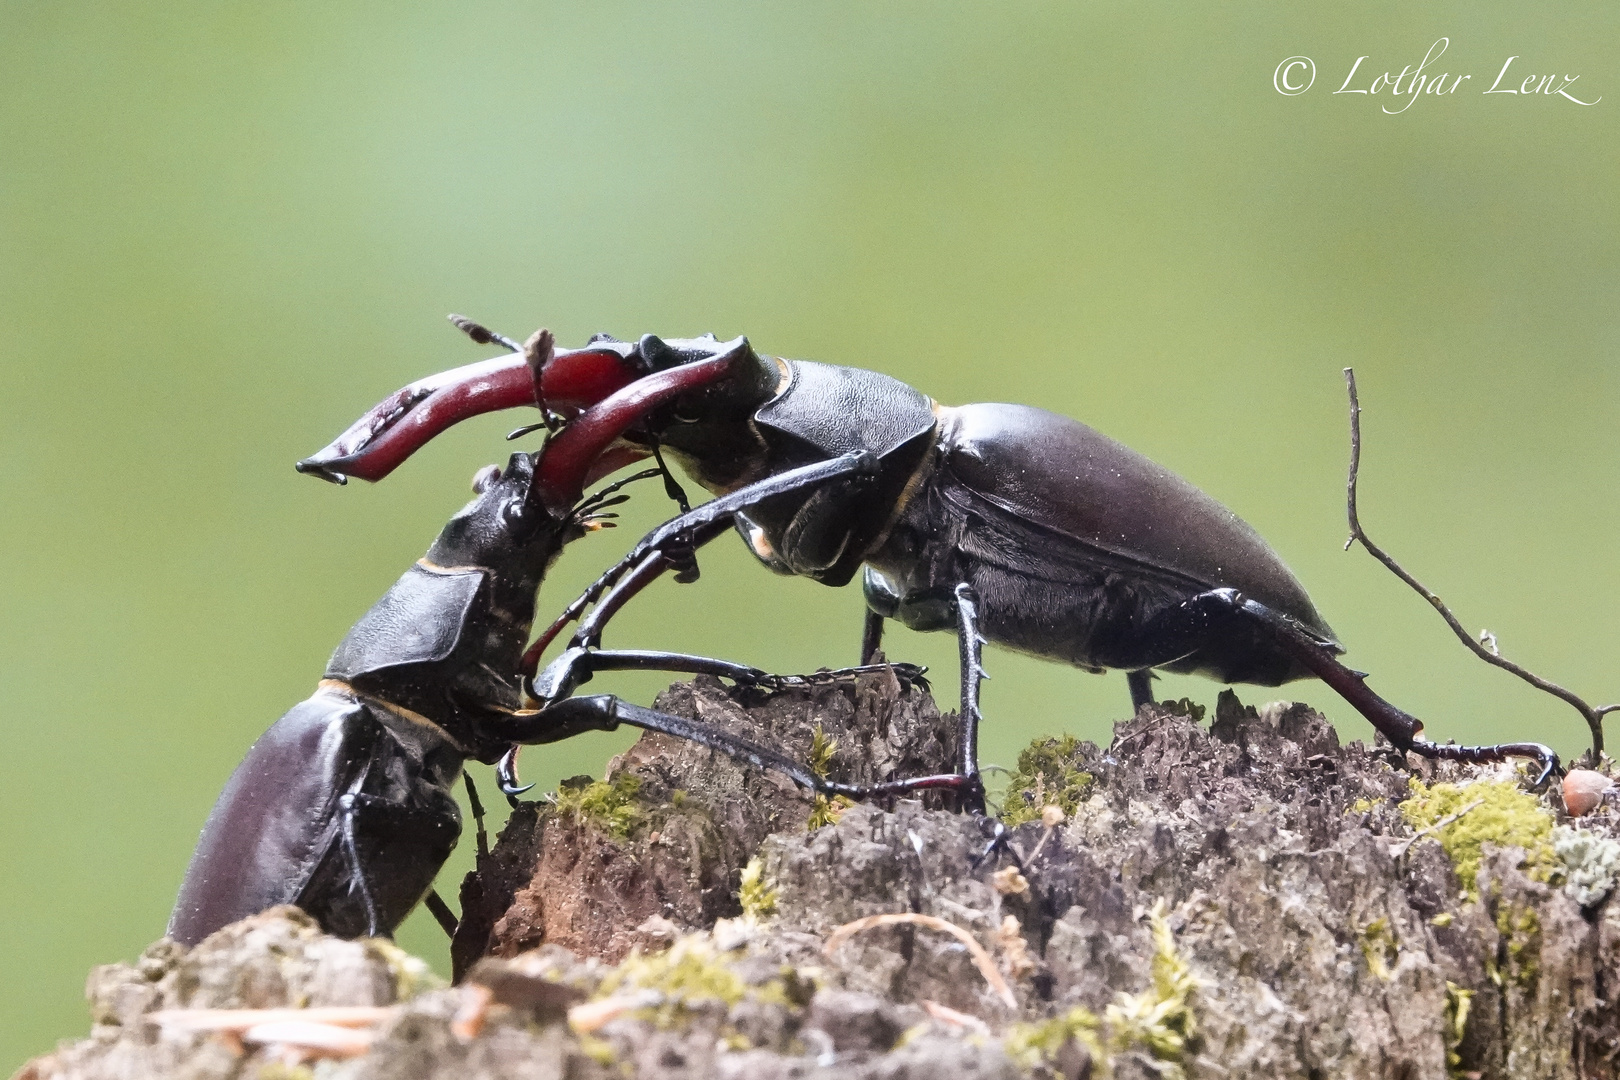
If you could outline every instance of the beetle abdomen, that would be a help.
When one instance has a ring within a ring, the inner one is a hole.
[[[328,932],[351,937],[367,933],[369,916],[359,890],[352,885],[353,861],[343,849],[344,796],[355,796],[354,836],[382,933],[390,933],[422,897],[459,837],[460,814],[447,789],[459,772],[459,757],[430,733],[412,727],[398,731],[384,709],[340,690],[324,687],[292,709],[255,742],[232,775],[205,824],[170,920],[167,935],[190,946],[229,923],[279,904],[296,903],[316,918]]]
[[[943,410],[943,467],[971,491],[1020,519],[1130,566],[1164,572],[1208,588],[1231,587],[1298,621],[1310,631],[1332,642],[1336,637],[1287,566],[1248,524],[1220,503],[1170,471],[1078,421],[1034,407],[1004,404],[978,404]]]
[[[168,926],[167,935],[189,946],[225,925],[275,905],[295,902],[337,835],[336,802],[365,763],[364,729],[375,725],[355,699],[323,690],[291,709],[254,743],[229,780],[205,823]]]

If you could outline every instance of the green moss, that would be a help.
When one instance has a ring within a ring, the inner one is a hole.
[[[1445,783],[1427,786],[1414,777],[1409,784],[1412,794],[1399,807],[1405,819],[1415,830],[1430,830],[1446,852],[1470,898],[1478,898],[1477,879],[1482,847],[1487,841],[1502,846],[1517,846],[1526,850],[1525,871],[1532,877],[1545,882],[1559,865],[1551,843],[1553,819],[1536,798],[1509,781],[1483,780],[1464,785]],[[1478,801],[1478,805],[1450,821],[1445,821]]]
[[[1355,800],[1351,805],[1347,813],[1367,813],[1373,810],[1376,804],[1371,800],[1364,797]]]
[[[1382,917],[1365,926],[1358,935],[1361,949],[1370,972],[1381,981],[1388,982],[1392,976],[1391,964],[1398,958],[1399,945],[1387,918]]]
[[[741,873],[738,900],[745,916],[756,919],[762,919],[775,914],[779,890],[764,878],[762,860],[756,856],[750,860]]]
[[[1191,998],[1197,988],[1197,981],[1185,959],[1178,952],[1165,913],[1164,900],[1158,900],[1150,913],[1149,920],[1154,943],[1150,988],[1137,995],[1122,995],[1105,1012],[1110,1042],[1116,1053],[1140,1046],[1166,1065],[1160,1075],[1174,1077],[1181,1075],[1180,1065],[1189,1044],[1197,1035],[1196,1017],[1191,1007]]]
[[[835,823],[845,810],[855,804],[845,796],[829,797],[817,792],[806,827],[807,831],[812,831]],[[808,766],[817,777],[825,778],[838,745],[837,740],[826,735],[819,722],[813,729],[812,744],[809,755]]]
[[[589,822],[617,840],[626,840],[644,819],[644,811],[635,801],[640,785],[639,779],[627,773],[621,773],[610,782],[593,780],[585,776],[575,777],[562,781],[556,794],[554,805],[557,812],[583,822]]]
[[[1502,940],[1498,964],[1498,982],[1507,978],[1522,987],[1533,987],[1539,975],[1539,958],[1541,939],[1541,926],[1538,913],[1528,906],[1502,904],[1496,912],[1495,923]]]
[[[617,1060],[613,1045],[609,1041],[587,1034],[579,1034],[578,1041],[581,1052],[588,1058],[605,1067],[612,1067]]]
[[[1085,1047],[1094,1062],[1105,1063],[1107,1058],[1101,1035],[1102,1022],[1096,1015],[1080,1006],[1054,1018],[1036,1023],[1015,1023],[1008,1028],[1003,1040],[1003,1047],[1013,1061],[1026,1071],[1050,1067],[1056,1062],[1063,1047],[1072,1039]]]
[[[1080,740],[1071,735],[1037,738],[1019,754],[1017,765],[1009,777],[1002,814],[1003,821],[1009,827],[1040,818],[1043,808],[1048,805],[1058,805],[1070,818],[1076,814],[1080,805],[1090,794],[1093,776],[1078,767]]]
[[[1459,1048],[1465,1035],[1468,1016],[1475,991],[1462,988],[1457,984],[1448,980],[1446,984],[1446,997],[1442,1036],[1445,1047],[1448,1076],[1462,1077],[1467,1074],[1463,1071]]]
[[[1053,1066],[1062,1047],[1072,1038],[1088,1049],[1101,1076],[1111,1075],[1111,1058],[1130,1051],[1146,1052],[1159,1062],[1159,1075],[1176,1080],[1184,1076],[1183,1063],[1198,1030],[1191,1002],[1198,983],[1185,959],[1177,951],[1161,899],[1148,916],[1155,949],[1151,961],[1151,986],[1137,995],[1120,994],[1100,1018],[1084,1008],[1076,1008],[1056,1018],[1039,1023],[1011,1025],[1004,1039],[1004,1048],[1025,1070]]]
[[[728,1009],[744,1000],[787,1006],[797,1003],[804,995],[789,971],[755,986],[745,982],[732,967],[727,958],[704,934],[682,937],[667,951],[649,956],[634,953],[602,981],[595,996],[599,999],[634,990],[653,990],[661,997],[658,1003],[640,1011],[638,1015],[666,1029],[682,1023],[693,1009],[717,1005]]]
[[[443,988],[449,984],[433,971],[426,961],[405,951],[392,941],[380,938],[366,939],[366,948],[385,963],[394,979],[396,998],[401,1001],[408,1000],[425,991]]]
[[[809,755],[808,766],[817,776],[825,778],[829,770],[832,759],[838,747],[837,740],[827,736],[821,724],[817,723],[812,731],[812,744]]]
[[[315,1074],[310,1067],[303,1065],[294,1065],[281,1062],[270,1062],[260,1066],[255,1074],[256,1080],[314,1080]]]

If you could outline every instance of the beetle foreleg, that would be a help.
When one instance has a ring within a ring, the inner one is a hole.
[[[608,569],[541,634],[525,653],[519,670],[530,675],[537,669],[540,655],[561,630],[612,589],[600,606],[610,609],[602,615],[592,612],[591,620],[574,635],[571,644],[582,645],[598,641],[602,626],[616,609],[673,564],[665,555],[656,571],[647,567],[647,576],[632,587],[620,581],[632,570],[641,571],[654,554],[662,553],[672,542],[693,551],[730,529],[737,514],[762,500],[847,476],[870,476],[880,468],[877,456],[867,452],[851,452],[829,461],[818,462],[771,476],[705,503],[661,525],[642,539],[625,557]]]
[[[900,663],[869,664],[804,674],[779,675],[746,665],[697,655],[647,650],[592,650],[576,647],[566,650],[525,687],[539,701],[555,701],[566,697],[598,671],[643,670],[704,674],[729,679],[738,684],[774,690],[853,678],[861,675],[891,671],[903,682],[927,688],[926,669],[916,665]]]

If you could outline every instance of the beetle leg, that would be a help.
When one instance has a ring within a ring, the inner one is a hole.
[[[475,819],[477,853],[480,858],[487,858],[489,853],[487,833],[485,825],[485,811],[478,793],[469,773],[464,771],[462,775],[468,797],[470,808]]]
[[[588,731],[613,731],[622,724],[695,742],[753,766],[781,773],[801,786],[829,796],[842,796],[855,800],[909,796],[925,790],[953,790],[966,799],[973,795],[963,774],[951,773],[866,785],[845,784],[821,778],[805,764],[716,727],[624,702],[609,694],[565,699],[536,712],[512,714],[491,723],[496,737],[529,744],[552,743]]]
[[[735,514],[766,498],[798,490],[845,476],[874,474],[879,467],[877,456],[864,452],[852,452],[839,457],[777,474],[705,503],[661,525],[642,539],[624,558],[608,569],[566,609],[528,649],[520,665],[521,673],[534,674],[541,654],[568,623],[580,618],[593,603],[598,607],[574,634],[572,645],[595,644],[612,613],[673,564],[663,551],[673,543],[678,548],[696,549],[732,528]],[[640,575],[634,582],[620,580],[633,571]]]
[[[1145,705],[1154,704],[1154,697],[1152,687],[1152,681],[1157,677],[1149,668],[1128,672],[1127,678],[1133,709],[1138,711]]]
[[[432,830],[451,830],[448,836],[440,835],[446,841],[434,867],[435,872],[454,845],[459,828],[459,819],[445,817],[444,812],[434,808],[403,803],[360,790],[359,781],[338,800],[340,844],[349,877],[349,893],[358,896],[366,921],[365,937],[391,937],[397,923],[389,926],[389,919],[401,920],[415,901],[427,899],[426,892],[410,898],[385,920],[380,913],[386,905],[391,911],[399,896],[389,897],[393,880],[386,877],[374,884],[366,873],[362,842],[367,844],[367,854],[375,856],[377,842],[404,837],[431,835]],[[303,896],[294,901],[314,913],[324,926],[328,925],[327,916],[309,908]],[[448,809],[453,812],[454,803],[450,800]]]
[[[497,781],[500,789],[514,809],[518,806],[518,796],[533,788],[534,784],[523,784],[517,774],[517,758],[522,746],[512,745],[501,757],[496,765]]]
[[[351,892],[358,892],[367,918],[367,937],[380,937],[380,923],[374,898],[365,875],[363,862],[360,857],[356,837],[355,821],[359,804],[367,796],[352,790],[340,798],[342,846],[349,865]]]
[[[978,630],[978,596],[967,583],[958,583],[953,593],[957,609],[957,628],[961,679],[960,720],[962,727],[958,772],[963,778],[962,790],[965,808],[980,816],[985,812],[983,782],[979,771],[977,747],[979,725],[982,718],[979,708],[980,682],[989,677],[981,665],[982,647],[986,642]]]
[[[881,648],[884,628],[884,616],[868,607],[865,613],[860,658],[860,665],[867,665],[873,663],[874,658]]]
[[[500,737],[527,744],[541,744],[563,740],[588,730],[613,731],[623,724],[692,741],[759,768],[782,772],[801,786],[841,795],[845,786],[828,783],[804,765],[774,751],[707,724],[678,717],[627,703],[607,694],[564,699],[537,712],[512,715],[500,722]]]
[[[454,938],[458,925],[458,920],[446,903],[435,890],[430,889],[424,900],[425,905],[448,937]]]
[[[778,675],[750,666],[696,655],[646,650],[590,650],[575,646],[567,650],[530,681],[526,689],[538,701],[554,701],[566,697],[598,671],[647,670],[711,675],[732,680],[738,684],[774,690],[853,678],[860,675],[892,670],[902,682],[927,688],[926,668],[910,664],[871,664],[804,674]]]
[[[1293,620],[1241,594],[1236,589],[1217,589],[1198,595],[1182,607],[1213,613],[1223,609],[1263,627],[1279,644],[1366,717],[1397,749],[1433,759],[1451,760],[1473,764],[1504,761],[1516,757],[1532,759],[1540,766],[1533,786],[1538,788],[1561,770],[1557,753],[1540,743],[1505,743],[1477,746],[1432,743],[1423,737],[1421,721],[1380,697],[1365,684],[1365,676],[1339,663],[1332,648],[1308,633]]]

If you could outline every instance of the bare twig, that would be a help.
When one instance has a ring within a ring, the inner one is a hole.
[[[1484,798],[1475,800],[1449,815],[1420,830],[1410,837],[1391,848],[1391,858],[1399,859],[1418,839],[1431,834],[1458,820],[1469,812],[1483,804]]]
[[[1421,583],[1367,536],[1360,524],[1357,511],[1357,486],[1361,447],[1359,402],[1353,369],[1348,367],[1344,369],[1349,394],[1351,447],[1347,489],[1347,512],[1350,534],[1345,544],[1346,551],[1358,540],[1366,550],[1430,603],[1462,642],[1476,655],[1486,662],[1508,671],[1541,690],[1565,701],[1578,711],[1588,725],[1592,738],[1592,753],[1594,758],[1604,750],[1602,716],[1620,710],[1620,703],[1594,707],[1570,691],[1529,671],[1499,654],[1494,636],[1485,631],[1481,636],[1486,641],[1477,641],[1464,628],[1440,597]]]

